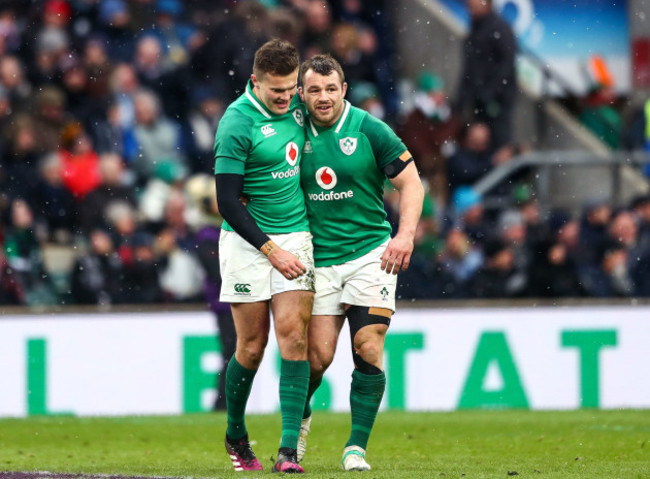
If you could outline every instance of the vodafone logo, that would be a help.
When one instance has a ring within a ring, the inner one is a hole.
[[[317,182],[320,187],[326,190],[330,190],[336,186],[337,182],[337,177],[334,171],[329,167],[322,167],[317,170],[315,177]]]
[[[299,150],[298,145],[294,142],[289,142],[286,146],[285,150],[286,152],[286,161],[292,166],[296,166],[299,156]]]

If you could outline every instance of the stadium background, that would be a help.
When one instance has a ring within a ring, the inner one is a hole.
[[[391,384],[383,405],[384,409],[447,410],[465,407],[523,407],[547,409],[650,407],[649,381],[643,363],[650,334],[647,299],[568,300],[531,298],[490,302],[406,301],[399,304],[393,330],[395,341],[387,356]],[[212,374],[218,367],[214,323],[198,296],[173,298],[168,293],[158,305],[105,305],[81,308],[68,305],[70,298],[59,294],[69,286],[67,276],[77,254],[75,243],[57,242],[49,237],[40,246],[48,273],[55,278],[54,295],[35,296],[32,305],[13,307],[2,303],[0,322],[0,415],[13,416],[69,413],[79,415],[180,413],[208,409],[211,399]],[[375,3],[383,19],[372,25],[381,44],[374,53],[388,65],[372,91],[382,94],[387,118],[397,117],[401,100],[395,93],[413,88],[422,67],[442,77],[451,92],[458,76],[463,19],[454,15],[453,2],[408,1]],[[573,150],[613,160],[617,155],[579,126],[569,103],[557,90],[535,92],[536,79],[521,97],[517,110],[516,139],[531,142],[539,153]],[[632,108],[649,96],[647,6],[642,2],[621,3],[612,44],[625,46],[621,64],[614,60],[620,106]],[[647,180],[639,169],[623,176],[625,198],[614,198],[607,173],[591,177],[565,206],[577,209],[592,191],[605,191],[612,202],[631,198],[631,192],[647,192]],[[318,402],[331,410],[345,410],[350,364],[342,353],[328,378],[330,388]],[[17,12],[17,19],[37,33],[39,13],[54,2],[3,2],[3,7]],[[13,177],[3,177],[3,231],[11,232],[9,221]],[[275,384],[274,349],[270,347],[258,387]],[[273,412],[277,405],[263,401],[251,403],[254,412]],[[203,9],[215,2],[186,2],[184,14]],[[146,12],[155,12],[154,2],[125,2]],[[96,2],[82,1],[68,4],[77,14]],[[583,165],[567,176],[584,177],[594,168]],[[34,81],[26,102],[48,81]],[[539,124],[533,111],[541,106],[546,113],[546,121]],[[578,70],[586,59],[580,54],[572,58]],[[524,2],[529,5],[547,7],[555,2]],[[229,85],[220,91],[230,93],[243,85]],[[584,2],[585,18],[589,18],[591,2]],[[181,104],[165,104],[167,115]],[[572,27],[564,25],[560,34],[570,36]],[[576,95],[583,94],[587,86],[576,85]],[[196,174],[202,166],[184,164]],[[5,118],[6,125],[16,118],[11,112]],[[12,52],[20,58],[22,43]],[[426,382],[421,379],[423,372],[432,372]],[[171,167],[163,174],[179,174]],[[232,2],[221,2],[225,12]],[[146,174],[136,182],[147,184]],[[3,151],[3,168],[9,163]],[[617,65],[628,65],[627,73]]]

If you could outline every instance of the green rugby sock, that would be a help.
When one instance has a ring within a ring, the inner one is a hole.
[[[310,372],[309,361],[294,361],[282,359],[281,364],[280,384],[279,389],[282,424],[281,448],[285,447],[293,449],[297,448],[298,437],[309,384]]]
[[[322,382],[322,375],[321,377],[312,382],[309,383],[306,400],[304,409],[303,414],[303,419],[307,418],[312,415],[312,411],[310,403],[313,395],[318,388]]]
[[[245,422],[245,412],[247,403],[251,390],[254,378],[258,370],[251,370],[244,367],[233,356],[228,365],[226,373],[226,393],[227,415],[227,436],[232,439],[237,439],[241,438],[247,434]]]
[[[353,445],[366,449],[368,440],[381,403],[385,389],[386,381],[386,377],[383,371],[379,374],[375,375],[370,375],[364,374],[355,369],[352,374],[352,380],[350,394],[351,419],[352,425],[350,437],[345,447]]]

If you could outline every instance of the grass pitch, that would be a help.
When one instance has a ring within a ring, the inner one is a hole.
[[[523,478],[650,478],[650,411],[609,411],[584,410],[567,412],[497,411],[462,411],[447,413],[380,412],[369,445],[367,459],[374,469],[363,473],[346,473],[340,470],[340,457],[349,433],[349,414],[315,412],[304,465],[309,477],[326,479],[362,475],[365,479],[438,478],[505,478],[515,476]],[[223,446],[226,419],[223,413],[180,416],[101,418],[56,417],[52,416],[0,420],[0,471],[47,471],[61,474],[192,477],[196,478],[269,477],[272,461],[279,443],[280,415],[251,415],[247,421],[250,436],[256,443],[253,447],[266,470],[256,473],[234,473]],[[1,477],[13,477],[0,472]]]

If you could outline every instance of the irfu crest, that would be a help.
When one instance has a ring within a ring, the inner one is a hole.
[[[342,152],[347,155],[351,155],[356,150],[357,144],[357,138],[347,137],[339,140],[340,147]]]

